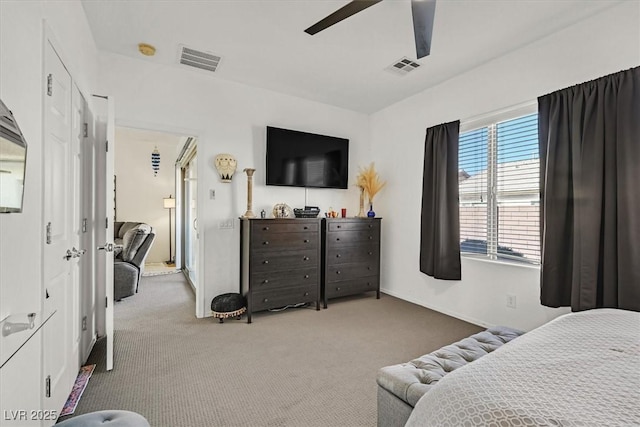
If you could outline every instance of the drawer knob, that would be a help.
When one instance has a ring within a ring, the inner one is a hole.
[[[308,243],[311,241],[309,239],[305,239],[304,242],[304,243]]]
[[[336,238],[336,241],[340,241],[340,238]]]
[[[369,266],[366,268],[369,270],[371,270],[371,267]]]
[[[374,225],[370,224],[369,223],[368,228],[373,228],[373,226]]]
[[[267,260],[263,261],[263,264],[269,264],[269,262],[270,261]]]
[[[267,231],[270,229],[268,228],[270,227],[266,226],[262,228],[264,229],[263,230]]]
[[[306,292],[305,291],[304,296],[308,296],[309,294],[310,293]]]
[[[341,228],[340,224],[339,226],[338,224],[337,228]]]
[[[303,229],[306,230],[308,229],[308,226],[304,226]]]
[[[265,303],[269,301],[268,298],[264,298],[263,302],[265,302]]]
[[[304,275],[304,278],[307,279],[309,278],[309,275]]]
[[[371,236],[369,236],[369,240],[372,240],[374,238]]]
[[[268,278],[267,280],[266,278],[263,282],[263,283],[268,284],[269,282]]]
[[[303,257],[303,261],[308,261],[309,259],[309,257],[305,256]]]
[[[336,256],[337,258],[341,258],[341,254],[337,254]]]
[[[341,271],[339,270],[335,273],[339,275],[341,274]]]
[[[370,251],[367,253],[370,255],[372,255],[372,252]]]
[[[340,291],[342,289],[340,287],[336,287],[336,291]]]
[[[263,244],[263,245],[267,245],[270,243],[268,241],[264,241]]]

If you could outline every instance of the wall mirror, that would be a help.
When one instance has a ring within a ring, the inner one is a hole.
[[[14,118],[12,113],[0,99],[0,213],[11,213],[22,212],[24,191],[24,184],[26,165],[27,144]]]

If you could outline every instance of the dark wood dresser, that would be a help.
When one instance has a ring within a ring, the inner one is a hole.
[[[372,291],[376,291],[376,297],[380,299],[380,282],[379,278],[380,266],[380,250],[381,218],[327,218],[322,220],[322,237],[324,244],[322,259],[322,297],[325,309],[328,299]]]
[[[251,324],[252,312],[266,310],[301,303],[316,302],[316,310],[320,310],[320,262],[321,258],[320,219],[245,219],[241,219],[240,272],[240,291],[247,299],[247,321]]]

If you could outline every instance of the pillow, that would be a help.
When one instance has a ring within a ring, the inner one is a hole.
[[[127,232],[140,224],[141,223],[135,222],[124,222],[118,231],[118,238],[124,238],[124,236]]]
[[[127,231],[124,235],[123,240],[123,247],[121,255],[123,261],[130,262],[134,259],[140,247],[145,240],[148,234],[142,229],[136,229],[138,228]]]

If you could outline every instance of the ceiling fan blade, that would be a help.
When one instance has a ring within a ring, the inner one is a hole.
[[[344,6],[305,30],[306,33],[313,35],[347,18],[383,0],[354,0]]]
[[[417,59],[422,58],[430,54],[432,34],[433,29],[436,1],[437,0],[411,0],[415,43],[416,45]]]

